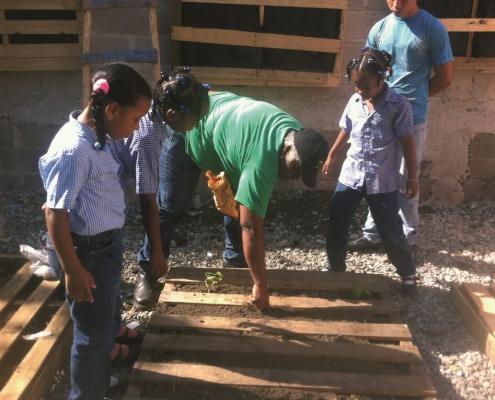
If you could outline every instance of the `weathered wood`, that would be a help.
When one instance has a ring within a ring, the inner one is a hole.
[[[80,8],[80,0],[37,0],[34,2],[31,0],[0,0],[0,9],[19,10],[34,10],[32,9],[41,10],[72,10]]]
[[[267,278],[270,288],[277,289],[288,289],[311,290],[334,291],[346,292],[351,291],[356,285],[360,285],[364,289],[371,292],[375,292],[386,293],[390,290],[385,279],[382,275],[374,274],[361,274],[319,271],[281,270],[283,269],[267,269]],[[210,272],[215,273],[219,271],[223,274],[222,284],[249,286],[253,284],[249,270],[236,268],[229,269],[207,268],[173,267],[169,271],[166,277],[166,282],[175,283],[195,283],[200,284],[204,283],[206,272]]]
[[[222,385],[276,387],[306,390],[316,390],[328,392],[396,396],[430,396],[435,395],[435,389],[429,378],[425,377],[401,375],[361,374],[330,372],[299,371],[242,368],[234,367],[225,368],[205,365],[177,363],[143,363],[138,361],[134,366],[131,376],[132,380],[139,380],[143,382],[178,381],[189,383],[196,383],[202,381]]]
[[[8,283],[1,288],[0,305],[0,314],[13,302],[18,294],[34,277],[30,269],[31,262],[26,262],[8,282]],[[0,65],[0,71],[1,69],[1,63]]]
[[[495,18],[450,18],[448,19],[438,19],[443,23],[446,28],[448,32],[495,32]]]
[[[56,372],[68,355],[72,341],[72,327],[68,305],[65,303],[59,309],[45,329],[51,332],[51,336],[39,339],[36,342],[17,367],[9,380],[5,385],[0,392],[0,397],[4,400],[27,399],[34,399],[41,398],[52,383],[52,379]]]
[[[76,20],[72,21],[61,20],[49,21],[27,21],[24,20],[20,21],[3,21],[0,27],[0,34],[80,34],[82,27],[81,22]]]
[[[153,329],[195,331],[217,331],[260,332],[268,334],[285,336],[298,335],[352,336],[372,340],[401,341],[400,340],[408,341],[412,340],[411,333],[405,324],[384,324],[334,321],[329,322],[318,320],[318,324],[313,321],[304,321],[236,318],[161,314],[154,313],[149,324]]]
[[[478,314],[486,326],[488,330],[491,334],[495,334],[495,298],[491,295],[486,287],[481,284],[471,283],[464,283],[463,285],[468,298],[474,305],[475,308],[478,312]]]
[[[158,0],[84,0],[83,8],[89,10],[95,9],[114,8],[133,8],[152,7],[156,7],[158,4]]]
[[[371,313],[376,315],[383,314],[398,314],[400,309],[397,303],[388,301],[378,300],[354,300],[328,299],[309,297],[271,296],[270,301],[271,308],[312,309],[328,310],[330,312],[336,311],[353,313],[357,312],[366,313]],[[162,292],[160,298],[160,302],[165,302],[169,304],[193,304],[243,306],[250,304],[249,295],[188,292],[170,291],[172,292]]]
[[[12,344],[16,342],[21,336],[23,329],[27,326],[30,321],[34,319],[45,303],[60,284],[60,281],[42,281],[40,284],[27,299],[24,305],[20,307],[14,315],[3,327],[0,331],[0,336],[2,339],[0,342],[0,362],[1,362]]]
[[[222,4],[245,5],[274,6],[273,7],[279,6],[282,7],[298,7],[311,8],[334,9],[348,9],[348,0],[182,0],[183,3],[201,3]]]
[[[342,41],[337,39],[315,38],[299,36],[249,32],[221,29],[204,29],[189,27],[171,26],[171,39],[173,40],[200,43],[204,43],[241,46],[277,49],[320,52],[325,53],[337,53],[342,51]]]
[[[179,353],[198,353],[199,358],[201,353],[211,353],[215,354],[228,353],[251,355],[261,354],[262,356],[271,355],[287,355],[297,357],[328,357],[332,359],[392,363],[420,364],[422,360],[418,349],[413,346],[406,348],[395,345],[352,343],[327,342],[305,339],[284,339],[275,337],[267,338],[247,336],[232,336],[220,335],[208,337],[206,347],[204,336],[189,334],[159,334],[147,333],[141,348],[145,350],[156,351],[160,350]]]
[[[477,311],[470,302],[464,288],[458,285],[453,285],[450,291],[451,297],[453,302],[466,324],[466,325],[480,346],[494,363],[495,361],[495,336],[487,330],[488,329],[480,317]]]

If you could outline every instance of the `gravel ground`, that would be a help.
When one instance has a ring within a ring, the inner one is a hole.
[[[415,298],[406,298],[400,294],[399,280],[383,252],[349,253],[347,266],[349,271],[381,273],[392,278],[395,282],[393,294],[400,304],[404,321],[409,327],[425,361],[425,368],[434,383],[440,400],[472,399],[476,400],[495,399],[495,367],[479,347],[467,329],[450,299],[449,288],[453,283],[472,282],[489,284],[495,277],[495,202],[485,201],[453,207],[423,205],[420,210],[421,218],[421,233],[417,258],[417,267],[423,281]],[[325,261],[324,245],[325,241],[326,207],[330,194],[325,192],[294,192],[274,195],[266,218],[267,268],[308,269],[320,269]],[[171,258],[171,265],[200,267],[219,266],[223,249],[222,218],[215,212],[209,196],[196,199],[180,229]],[[22,189],[2,190],[0,196],[0,254],[18,253],[20,244],[26,244],[36,248],[40,247],[39,237],[45,230],[41,207],[45,193],[39,189]],[[124,317],[125,321],[139,321],[145,330],[153,310],[137,312],[130,304],[136,267],[134,255],[142,241],[141,219],[135,199],[130,199],[130,213],[125,229],[125,267],[123,275]],[[58,375],[51,390],[44,398],[48,400],[66,398],[67,372],[64,368]],[[350,235],[357,235],[366,210],[363,204],[358,210]],[[9,273],[0,269],[0,276]]]

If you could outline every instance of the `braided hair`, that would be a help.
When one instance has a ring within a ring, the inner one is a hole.
[[[392,60],[392,56],[386,52],[366,47],[362,49],[362,53],[356,58],[350,60],[346,67],[346,77],[348,81],[351,79],[351,74],[353,70],[369,73],[376,76],[381,79],[382,78],[388,79],[392,74],[392,69],[391,64]]]
[[[208,99],[208,92],[211,86],[207,84],[202,84],[190,73],[191,69],[188,67],[182,67],[175,70],[169,75],[162,72],[161,77],[157,82],[154,89],[151,113],[153,119],[160,111],[164,117],[168,109],[171,109],[179,113],[179,131],[182,131],[182,123],[183,115],[187,112],[193,113],[199,122],[201,114],[201,107],[203,102]]]
[[[103,66],[95,73],[92,79],[92,88],[90,98],[90,103],[97,139],[94,147],[99,150],[106,150],[106,130],[104,126],[104,112],[105,108],[109,103],[114,102],[118,103],[120,107],[127,106],[135,106],[139,98],[143,96],[151,99],[152,93],[149,85],[143,77],[138,72],[128,65],[124,63],[112,63]],[[107,81],[103,87],[97,83]]]

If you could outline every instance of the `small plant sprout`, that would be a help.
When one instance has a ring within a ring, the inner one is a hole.
[[[217,287],[220,283],[222,281],[223,277],[222,273],[219,271],[215,272],[217,273],[207,272],[205,274],[206,278],[204,282],[206,287],[209,291],[215,291]]]
[[[371,295],[369,291],[369,290],[366,289],[361,281],[359,281],[355,283],[352,288],[352,293],[355,298],[360,298],[364,295],[370,296]]]

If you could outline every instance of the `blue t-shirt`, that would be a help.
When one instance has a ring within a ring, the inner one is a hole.
[[[433,66],[453,61],[453,56],[447,31],[442,23],[429,13],[421,9],[414,15],[406,19],[400,18],[390,14],[373,26],[368,35],[367,46],[373,48],[386,51],[392,55],[392,75],[388,82],[391,87],[411,101],[414,119],[414,125],[425,123],[427,119],[428,105],[428,84]]]

